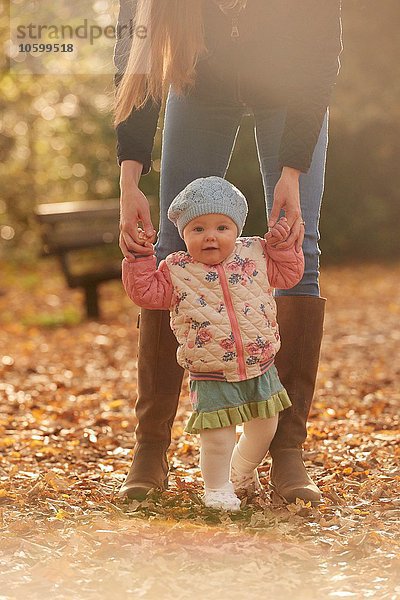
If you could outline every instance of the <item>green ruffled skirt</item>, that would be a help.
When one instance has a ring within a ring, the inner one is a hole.
[[[190,397],[194,411],[191,416],[185,428],[186,433],[197,434],[203,429],[218,428],[240,424],[255,418],[270,418],[292,405],[286,391],[279,379],[276,368],[273,364],[267,372],[258,377],[243,381],[235,382],[204,380],[191,380],[190,385]]]

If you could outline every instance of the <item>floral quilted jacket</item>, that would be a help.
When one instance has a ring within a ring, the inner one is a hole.
[[[191,379],[238,381],[254,378],[266,371],[271,365],[280,346],[273,287],[289,289],[301,280],[304,269],[303,251],[297,252],[294,247],[282,250],[267,246],[264,240],[258,237],[238,238],[234,251],[225,261],[216,265],[207,265],[197,262],[186,252],[178,252],[171,254],[156,268],[155,256],[123,259],[123,283],[128,296],[139,306],[151,309],[169,309],[171,313],[171,326],[179,343],[177,354],[178,363],[190,372]]]

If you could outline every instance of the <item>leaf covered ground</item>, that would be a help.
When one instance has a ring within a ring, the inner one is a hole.
[[[243,501],[243,511],[234,515],[204,508],[199,499],[201,491],[197,437],[182,433],[190,411],[185,385],[170,450],[171,482],[169,491],[152,494],[144,503],[118,501],[116,494],[132,457],[136,384],[136,309],[125,297],[118,281],[102,286],[102,319],[96,322],[81,319],[81,292],[66,290],[55,261],[37,264],[1,264],[0,297],[0,598],[10,600],[24,598],[80,599],[103,598],[219,598],[225,596],[234,599],[266,597],[280,600],[294,593],[297,598],[400,598],[400,496],[399,437],[400,265],[385,266],[327,267],[322,274],[322,292],[328,299],[325,332],[317,395],[311,417],[305,455],[309,470],[324,493],[324,503],[316,509],[299,503],[286,506],[272,505],[268,493]],[[261,479],[267,489],[269,460],[260,469]]]

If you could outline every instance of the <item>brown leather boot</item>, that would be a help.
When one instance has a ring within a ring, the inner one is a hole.
[[[299,498],[317,505],[321,499],[321,492],[307,473],[302,457],[302,446],[307,436],[306,426],[314,392],[322,339],[325,303],[325,298],[310,296],[281,296],[276,298],[279,329],[281,337],[281,347],[276,357],[275,363],[281,380],[292,402],[292,407],[281,412],[277,432],[269,449],[272,457],[271,480],[271,489],[279,496],[288,502],[292,502]]]
[[[139,349],[138,358],[138,397],[135,408],[138,423],[136,429],[136,442],[133,461],[125,481],[117,494],[121,497],[127,496],[132,499],[143,500],[150,489],[155,488],[165,489],[168,485],[168,463],[166,453],[171,441],[171,429],[176,414],[184,370],[176,362],[177,341],[169,325],[170,316],[168,311],[142,309],[140,316]]]

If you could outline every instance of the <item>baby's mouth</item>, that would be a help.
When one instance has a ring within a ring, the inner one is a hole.
[[[218,250],[218,247],[213,246],[210,246],[203,248],[203,250]]]

